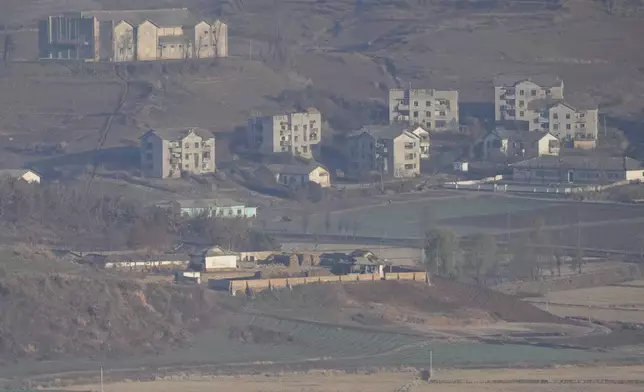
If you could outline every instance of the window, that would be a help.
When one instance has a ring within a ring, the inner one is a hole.
[[[185,149],[189,149],[190,146],[189,143],[185,143],[184,147]]]
[[[566,119],[570,119],[571,117],[570,113],[567,113],[566,115]]]
[[[302,152],[305,153],[309,152],[308,151],[308,147],[307,146],[303,146],[302,148]]]
[[[189,169],[190,168],[189,164],[185,164],[184,167],[184,169]]]
[[[537,124],[538,122],[539,124],[539,119],[537,118],[536,117],[533,121],[533,123]]]
[[[524,117],[525,115],[524,111],[520,111],[519,113],[519,117]]]
[[[537,95],[537,90],[533,89],[532,91],[531,89],[531,96],[533,96],[533,97]]]
[[[237,209],[237,215],[240,216],[242,215],[242,210],[241,209]]]
[[[197,142],[195,142],[194,145],[195,148],[199,148],[199,143]]]
[[[580,118],[584,118],[585,117],[585,113],[580,113],[579,116]]]
[[[519,90],[519,94],[520,96],[524,96],[525,95],[525,91],[523,90]]]
[[[150,142],[148,142],[147,145],[147,149],[153,149],[153,144]]]
[[[405,143],[404,148],[407,149],[411,149],[415,147],[416,145],[415,143],[411,142],[412,143],[409,142]]]
[[[425,114],[426,117],[431,117],[431,111],[426,111]]]
[[[446,112],[444,111],[440,111],[439,114],[439,116],[444,117],[446,116]]]
[[[307,129],[307,125],[305,125],[307,124],[303,125],[303,130],[306,131]]]
[[[185,158],[183,159],[189,159],[190,158],[190,154],[185,154]]]
[[[559,130],[559,124],[553,124],[553,130]]]
[[[519,107],[524,107],[525,105],[525,101],[521,100],[519,102]]]
[[[298,125],[294,125],[294,126],[293,130],[296,131],[298,131]]]
[[[435,127],[438,128],[445,128],[446,126],[446,121],[442,120],[439,120],[435,121]]]
[[[285,125],[281,125],[281,130],[286,130],[286,126]]]
[[[418,117],[418,111],[414,111],[413,113],[413,117],[416,118]]]
[[[317,140],[317,134],[313,133],[311,133],[310,136],[310,140]]]
[[[416,165],[414,164],[405,164],[404,166],[405,170],[410,170],[415,169]]]
[[[418,101],[414,101],[414,106],[417,107],[418,105]]]
[[[210,152],[204,152],[203,155],[203,159],[210,159]]]
[[[425,101],[425,103],[426,107],[430,107],[431,105],[431,101]]]
[[[545,91],[546,95],[551,95],[552,91],[551,93],[551,89],[546,89]]]
[[[569,130],[571,129],[571,124],[566,124],[566,129]]]
[[[294,141],[297,142],[299,138],[298,136],[294,136]]]
[[[579,126],[581,127],[579,128],[585,128],[586,123],[585,125],[585,123],[581,123]]]
[[[151,161],[153,158],[151,153],[147,153],[146,155],[146,159],[149,161]]]
[[[553,119],[558,119],[558,113],[554,113],[553,115]]]
[[[411,160],[415,158],[415,154],[406,154],[405,157],[406,160]]]

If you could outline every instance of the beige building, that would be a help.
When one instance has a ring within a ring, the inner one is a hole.
[[[459,102],[458,91],[442,91],[430,89],[389,89],[389,124],[398,122],[410,125],[421,125],[426,129],[432,131],[459,131]]]
[[[319,184],[323,189],[331,186],[330,172],[320,165],[268,165],[269,170],[273,173],[277,182],[282,185],[298,187],[305,185],[310,182]]]
[[[317,156],[317,150],[321,137],[322,118],[318,109],[310,108],[305,112],[294,113],[272,116],[254,117],[248,120],[247,132],[249,148],[265,154],[285,152],[297,156],[309,158]]]
[[[420,175],[421,139],[401,124],[393,124],[388,126],[367,126],[351,134],[347,138],[345,146],[345,154],[347,162],[347,174],[350,178],[359,179],[380,174],[392,176],[398,178],[415,177]]]
[[[564,94],[564,85],[562,79],[550,77],[518,78],[506,76],[499,76],[494,80],[495,90],[495,121],[499,122],[510,121],[523,121],[533,124],[539,119],[540,111],[529,107],[531,102],[539,100],[547,100],[552,101],[563,100]]]
[[[547,113],[548,119],[548,130],[562,141],[571,141],[578,142],[578,146],[587,148],[591,147],[595,147],[595,143],[598,137],[598,107],[577,105],[574,108],[570,103],[563,101],[550,106]]]
[[[430,148],[431,146],[430,133],[421,126],[413,126],[408,130],[418,137],[420,141],[420,155],[421,159],[430,159]]]
[[[51,16],[39,22],[39,57],[53,59],[81,59],[87,61],[108,61],[117,62],[173,60],[192,58],[212,58],[228,56],[228,26],[220,20],[206,21],[198,19],[188,9],[172,9],[112,11],[92,11],[72,12],[57,16]]]
[[[159,178],[180,178],[183,173],[198,174],[214,173],[216,168],[215,163],[215,137],[208,131],[197,128],[179,128],[177,129],[167,129],[151,130],[144,134],[140,139],[141,167],[143,176]]]
[[[626,180],[635,181],[644,179],[644,168],[641,162],[627,157],[587,156],[565,156],[559,157],[543,156],[512,164],[513,180],[532,183],[609,183]]]
[[[0,169],[0,177],[22,180],[30,184],[34,183],[39,184],[41,183],[41,176],[37,173],[29,169]]]
[[[498,129],[487,134],[483,139],[482,151],[483,159],[491,161],[497,161],[520,160],[547,155],[559,155],[560,147],[560,142],[555,136],[547,132],[533,131],[535,132],[512,130]]]

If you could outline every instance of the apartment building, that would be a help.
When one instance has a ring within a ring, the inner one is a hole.
[[[271,116],[255,117],[249,119],[247,128],[248,144],[249,148],[264,154],[279,153],[289,153],[293,155],[309,158],[317,156],[319,143],[321,139],[321,132],[322,120],[321,113],[316,108],[310,108],[303,112]]]
[[[519,78],[504,76],[499,76],[494,80],[495,90],[495,121],[499,122],[512,121],[524,121],[530,124],[538,124],[540,112],[531,107],[532,101],[559,101],[564,99],[564,85],[562,79],[545,76],[544,77],[526,78]]]
[[[158,178],[180,178],[183,173],[198,174],[214,173],[216,169],[215,162],[215,139],[213,134],[208,131],[198,128],[179,128],[175,129],[163,129],[151,130],[144,134],[140,139],[141,165],[143,176]]]
[[[550,106],[544,115],[547,115],[549,132],[551,133],[562,141],[579,142],[576,146],[590,148],[594,148],[598,135],[598,108],[591,104],[577,103],[574,105],[566,101],[562,101]]]
[[[87,61],[103,61],[118,62],[172,60],[194,58],[228,57],[228,29],[226,24],[219,20],[209,21],[201,20],[193,15],[188,9],[172,9],[111,11],[92,11],[72,12],[50,17],[39,22],[39,59],[71,59]]]
[[[401,124],[392,124],[387,126],[367,126],[349,135],[346,140],[345,149],[345,154],[347,162],[347,176],[356,179],[366,178],[372,175],[382,174],[399,178],[415,177],[420,175],[421,139]]]
[[[390,124],[399,122],[407,125],[420,125],[431,131],[459,131],[459,120],[458,91],[442,91],[431,89],[389,89],[389,120]]]

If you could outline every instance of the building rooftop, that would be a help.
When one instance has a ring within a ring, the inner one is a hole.
[[[178,203],[181,208],[207,208],[215,206],[222,207],[242,206],[245,204],[230,198],[218,198],[216,199],[191,199],[177,200],[174,202]]]
[[[202,128],[192,127],[184,127],[182,128],[172,128],[152,129],[144,134],[141,138],[143,138],[150,134],[155,134],[160,138],[164,140],[168,140],[173,141],[181,140],[187,136],[191,133],[195,133],[196,134],[204,139],[211,139],[215,136],[209,131]]]
[[[317,168],[322,166],[318,164],[308,165],[284,164],[270,164],[266,166],[271,172],[275,173],[284,174],[307,175]]]
[[[511,130],[500,128],[490,132],[496,135],[503,140],[520,141],[527,143],[531,143],[536,142],[540,140],[549,134],[549,132],[532,131],[518,130]]]
[[[559,77],[551,75],[533,75],[529,76],[521,75],[517,75],[501,74],[494,77],[494,86],[513,86],[522,81],[531,81],[536,84],[542,87],[551,87],[560,86],[563,82]]]
[[[364,126],[360,129],[349,133],[348,137],[356,137],[361,135],[365,133],[369,134],[375,138],[384,139],[391,139],[395,138],[400,135],[405,131],[409,130],[409,126],[402,123],[393,123],[395,124],[383,125],[372,125]],[[417,137],[415,134],[411,134],[415,137]]]
[[[16,177],[21,177],[27,173],[32,172],[35,174],[39,174],[29,169],[0,169],[0,176],[4,175],[5,176]]]
[[[218,246],[213,246],[215,247],[210,247],[204,250],[203,255],[208,256],[230,255],[238,255],[238,253],[226,250]]]
[[[567,169],[608,170],[612,171],[627,170],[642,170],[642,163],[634,159],[626,157],[588,156],[541,156],[516,163],[510,166],[525,169],[552,169],[556,168]]]
[[[159,26],[178,26],[193,25],[199,22],[199,19],[186,8],[175,8],[173,9],[159,9],[137,10],[101,10],[83,11],[79,13],[83,17],[94,17],[100,21],[126,21],[131,24],[137,25],[147,20]]]

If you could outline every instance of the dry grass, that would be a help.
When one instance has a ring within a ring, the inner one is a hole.
[[[638,288],[611,286],[598,287],[549,293],[542,300],[557,304],[610,307],[617,307],[632,308],[644,310],[644,288]]]

